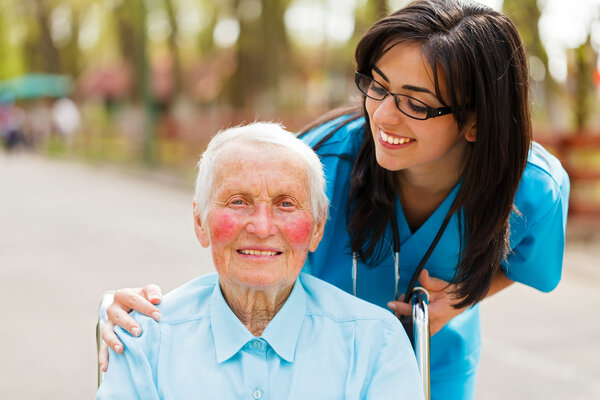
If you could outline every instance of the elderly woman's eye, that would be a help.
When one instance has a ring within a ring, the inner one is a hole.
[[[239,198],[234,198],[229,201],[229,205],[237,206],[241,206],[246,204],[246,203],[243,199]]]
[[[291,208],[296,206],[296,203],[293,201],[289,199],[284,199],[279,203],[282,208]]]

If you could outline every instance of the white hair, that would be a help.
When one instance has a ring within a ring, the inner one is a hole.
[[[223,149],[227,148],[229,144],[243,145],[249,143],[263,146],[268,150],[272,150],[272,146],[281,146],[299,157],[305,165],[305,169],[308,179],[313,216],[317,222],[327,218],[328,201],[325,191],[325,179],[322,165],[317,155],[311,148],[288,131],[280,123],[256,122],[251,124],[229,128],[219,132],[212,138],[197,165],[198,173],[196,180],[194,200],[197,213],[205,220],[213,187],[216,170],[216,162]]]

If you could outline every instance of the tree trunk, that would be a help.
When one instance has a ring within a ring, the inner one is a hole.
[[[144,5],[143,0],[128,0],[113,9],[113,13],[116,23],[117,33],[118,31],[119,48],[122,58],[130,65],[135,77],[131,93],[134,100],[143,101],[145,71],[140,72],[140,67],[146,64],[145,55],[145,39],[146,34]]]
[[[173,72],[174,84],[173,97],[177,98],[180,94],[182,89],[182,75],[181,58],[179,52],[179,47],[177,43],[177,38],[179,30],[176,18],[175,11],[172,0],[164,0],[169,22],[172,28],[168,40],[169,47],[173,63]]]
[[[44,66],[43,68],[44,72],[53,73],[57,74],[61,72],[60,67],[59,53],[51,37],[48,21],[48,16],[49,14],[47,5],[44,0],[35,0],[35,6],[36,12],[35,17],[40,29],[40,35],[38,45]]]
[[[251,20],[240,18],[240,34],[237,45],[237,56],[238,68],[226,87],[227,96],[231,105],[239,110],[250,106],[255,109],[277,109],[279,105],[279,94],[282,89],[280,85],[282,76],[287,72],[289,64],[289,50],[284,21],[284,13],[290,1],[270,0],[261,0],[261,17]],[[235,9],[239,7],[239,1],[235,1]],[[260,94],[264,97],[256,96]]]

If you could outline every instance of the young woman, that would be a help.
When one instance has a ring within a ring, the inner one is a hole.
[[[409,315],[409,306],[396,298],[405,291],[419,264],[425,265],[417,281],[431,293],[431,390],[433,399],[473,399],[475,376],[481,347],[478,302],[517,281],[544,291],[551,291],[560,281],[570,181],[557,159],[531,140],[527,59],[522,42],[513,23],[506,16],[483,5],[452,0],[420,0],[375,23],[359,42],[356,51],[356,85],[364,96],[362,107],[325,118],[299,135],[321,156],[327,178],[330,213],[321,246],[310,256],[304,270],[372,303],[391,308],[398,315]],[[112,321],[131,331],[139,326],[124,314],[131,308],[150,314],[156,309],[132,290],[120,290],[110,311]],[[110,346],[119,345],[108,323],[103,336]],[[141,293],[149,300],[159,292],[151,286]]]

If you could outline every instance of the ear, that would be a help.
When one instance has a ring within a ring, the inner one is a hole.
[[[464,131],[464,135],[465,139],[469,142],[476,142],[477,121],[476,117],[473,113],[469,118],[465,127]]]
[[[195,233],[202,247],[207,248],[210,246],[210,238],[208,230],[202,223],[200,214],[197,211],[195,202],[193,203],[194,211],[193,210],[194,223],[194,227]]]
[[[317,248],[322,238],[324,233],[324,229],[327,218],[326,219],[326,216],[321,219],[321,221],[318,221],[315,229],[311,237],[308,250],[313,253]]]

